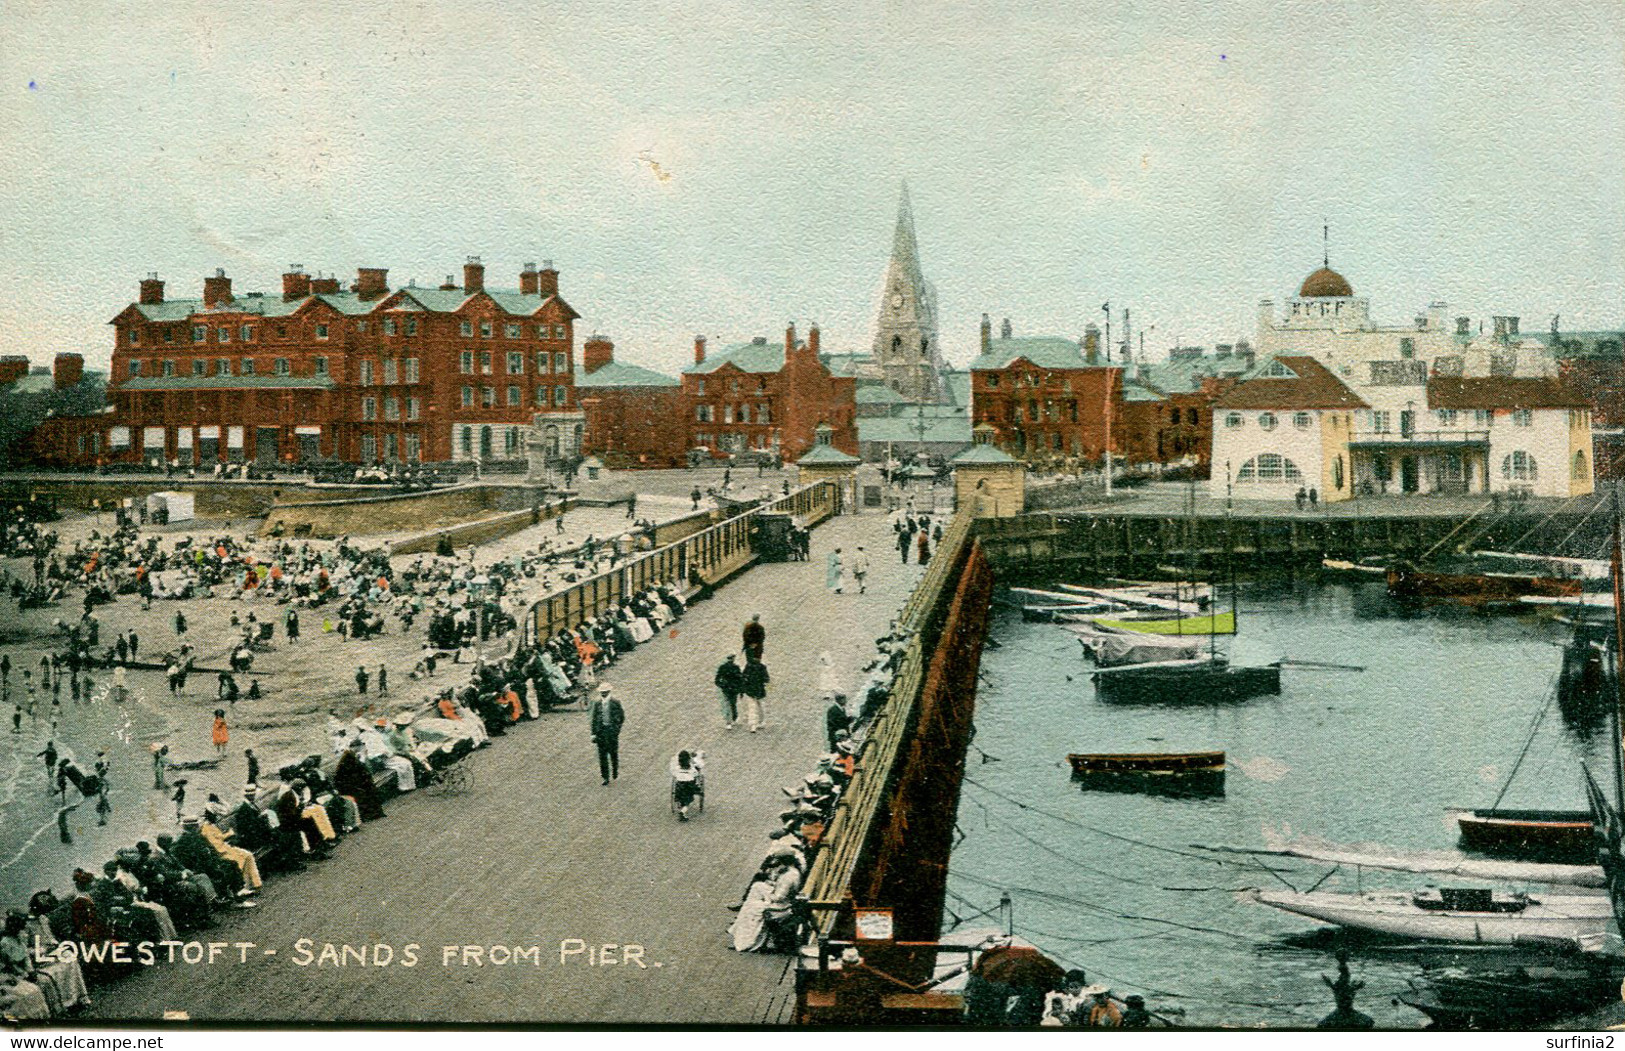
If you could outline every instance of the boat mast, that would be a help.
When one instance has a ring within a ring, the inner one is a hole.
[[[1619,493],[1617,485],[1613,492],[1614,514],[1611,538],[1610,573],[1614,606],[1614,629],[1616,688],[1616,699],[1612,719],[1612,752],[1617,805],[1625,810],[1625,758],[1621,734],[1625,727],[1625,618],[1625,585],[1622,581],[1622,554]]]

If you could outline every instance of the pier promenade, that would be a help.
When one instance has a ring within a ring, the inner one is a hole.
[[[779,790],[809,771],[824,747],[817,657],[826,649],[851,687],[922,570],[899,565],[886,515],[838,516],[814,531],[811,561],[754,566],[674,624],[675,635],[641,646],[605,674],[626,709],[619,782],[602,787],[584,712],[560,711],[520,726],[471,758],[475,786],[460,796],[404,796],[307,874],[268,881],[258,910],[226,914],[209,940],[253,943],[253,950],[228,949],[215,963],[161,965],[97,991],[90,1018],[141,1021],[177,1011],[194,1020],[431,1022],[436,1021],[724,1024],[787,1021],[794,999],[784,957],[734,953],[726,937],[731,912],[764,853],[785,799]],[[756,612],[768,629],[765,658],[773,677],[763,732],[724,731],[711,676],[719,660],[740,646],[740,628]],[[708,786],[705,813],[683,824],[669,812],[667,761],[681,747],[706,750]],[[835,595],[824,586],[828,551],[866,544],[874,564],[867,595]],[[367,963],[321,963],[325,943],[364,948]],[[490,966],[492,946],[537,950],[518,963]],[[391,947],[393,962],[377,967],[377,944]],[[407,946],[414,944],[415,967],[402,966]]]

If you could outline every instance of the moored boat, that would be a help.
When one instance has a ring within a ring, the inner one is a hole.
[[[1317,891],[1305,892],[1254,890],[1254,900],[1277,909],[1352,929],[1410,939],[1482,944],[1514,945],[1532,938],[1593,940],[1605,934],[1612,920],[1611,902],[1605,895],[1545,895],[1505,894],[1477,888],[1444,888],[1438,891],[1351,893]]]
[[[1596,854],[1590,811],[1523,809],[1479,809],[1456,813],[1462,849],[1490,856],[1523,860],[1581,864],[1594,860]]]
[[[1162,619],[1150,619],[1138,620],[1107,616],[1086,617],[1097,625],[1108,628],[1162,635],[1231,635],[1236,633],[1236,619],[1234,611],[1220,613]]]
[[[1202,751],[1179,753],[1080,753],[1067,755],[1075,779],[1086,787],[1111,791],[1129,791],[1159,794],[1202,795],[1223,794],[1226,763],[1225,751]]]
[[[1426,571],[1404,564],[1389,568],[1386,574],[1387,590],[1393,598],[1447,600],[1469,605],[1496,603],[1516,603],[1528,596],[1563,598],[1579,596],[1583,589],[1582,580],[1517,574],[1483,573],[1449,573]]]
[[[1194,704],[1241,701],[1259,696],[1280,694],[1281,670],[1278,665],[1234,666],[1221,656],[1193,661],[1172,661],[1103,669],[1092,676],[1097,698],[1109,703],[1148,704]]]

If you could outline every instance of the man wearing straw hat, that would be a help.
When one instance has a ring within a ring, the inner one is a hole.
[[[590,718],[590,733],[597,749],[602,784],[606,786],[618,777],[618,740],[625,718],[624,711],[619,701],[613,697],[610,685],[606,683],[598,686],[598,695],[592,707]]]

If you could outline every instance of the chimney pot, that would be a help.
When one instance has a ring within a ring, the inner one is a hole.
[[[440,286],[441,290],[455,290],[458,286],[456,285],[454,275],[447,274],[444,283]]]
[[[538,294],[545,298],[556,296],[558,292],[558,272],[554,267],[551,260],[544,260],[543,266],[537,276]]]
[[[217,268],[214,276],[204,278],[203,300],[206,307],[214,307],[221,304],[228,303],[232,300],[230,279],[226,277],[223,268]]]
[[[355,290],[360,298],[364,300],[369,300],[383,297],[388,293],[387,278],[387,268],[364,268],[357,269],[357,278]]]
[[[289,301],[308,296],[311,290],[311,277],[303,272],[300,264],[294,264],[289,270],[282,275],[283,289],[283,297],[285,301]]]
[[[694,356],[695,364],[701,364],[705,361],[706,343],[706,337],[697,333],[694,338]]]
[[[164,286],[163,281],[159,280],[156,272],[149,272],[148,276],[139,283],[139,289],[138,302],[145,304],[157,304],[163,302]]]
[[[484,268],[480,261],[478,256],[469,256],[463,268],[464,274],[463,289],[469,293],[475,293],[483,291],[483,278]]]
[[[1008,339],[1012,338],[1012,327],[1010,319],[1006,317],[1001,322],[1000,339]]]

